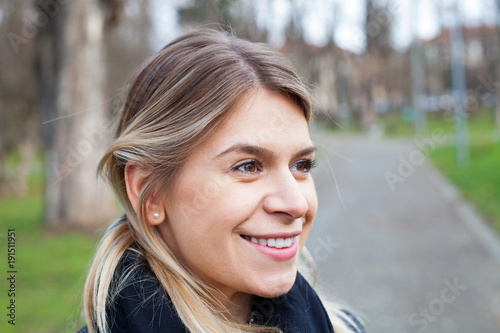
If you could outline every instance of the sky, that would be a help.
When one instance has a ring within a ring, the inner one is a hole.
[[[304,35],[307,41],[320,46],[325,44],[333,32],[336,43],[341,47],[353,52],[362,52],[365,44],[364,36],[365,0],[293,0],[296,7],[294,11],[290,0],[253,0],[255,7],[255,16],[257,23],[260,27],[267,27],[270,33],[268,42],[277,48],[284,42],[283,33],[289,19],[293,12],[297,12],[302,14],[299,20],[304,28]],[[416,34],[421,39],[431,39],[438,33],[442,24],[448,26],[454,22],[451,12],[454,3],[458,6],[461,20],[467,25],[494,24],[496,19],[495,0],[379,0],[379,2],[386,2],[388,10],[386,16],[373,18],[371,23],[374,31],[390,19],[392,23],[392,35],[394,46],[398,49],[403,50],[408,47]],[[153,45],[162,45],[182,32],[178,25],[178,20],[175,7],[188,0],[172,0],[168,1],[152,0],[151,12],[156,33]]]

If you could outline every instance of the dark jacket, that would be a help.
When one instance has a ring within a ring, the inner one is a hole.
[[[124,289],[120,291],[108,313],[112,333],[132,332],[137,333],[155,332],[186,333],[186,329],[178,316],[174,307],[166,293],[161,291],[161,286],[145,263],[134,270],[129,281]],[[326,311],[316,293],[301,275],[297,274],[296,280],[291,290],[285,295],[275,298],[269,299],[258,297],[254,300],[250,323],[254,325],[265,325],[279,328],[285,333],[334,333],[333,329]],[[126,256],[118,270],[119,274],[125,274],[135,265],[130,256]],[[77,333],[87,333],[86,326]]]

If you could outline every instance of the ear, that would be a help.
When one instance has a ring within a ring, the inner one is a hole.
[[[150,174],[147,170],[139,166],[135,166],[127,163],[125,167],[124,173],[127,195],[134,210],[137,215],[139,207],[137,207],[141,190],[145,181]],[[150,197],[146,203],[146,218],[148,223],[152,225],[160,225],[165,219],[165,210],[162,202],[156,198]]]

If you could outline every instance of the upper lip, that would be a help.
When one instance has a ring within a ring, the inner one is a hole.
[[[301,234],[301,231],[295,231],[297,232],[283,233],[275,233],[258,235],[252,234],[242,234],[243,236],[254,237],[259,239],[264,238],[282,238],[286,239],[287,238],[291,238],[297,236]]]

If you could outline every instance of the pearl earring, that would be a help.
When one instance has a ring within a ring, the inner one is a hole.
[[[159,213],[154,213],[153,216],[153,218],[158,219],[160,215]]]

